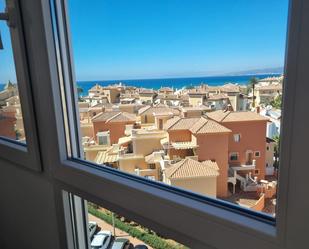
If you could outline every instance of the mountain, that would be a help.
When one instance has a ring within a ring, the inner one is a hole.
[[[224,74],[224,75],[229,76],[249,75],[269,74],[283,74],[283,67],[275,67],[273,68],[256,69],[250,70],[240,71],[236,72],[232,72]]]

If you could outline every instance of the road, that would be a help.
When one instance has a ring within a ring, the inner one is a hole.
[[[98,226],[102,229],[100,230],[108,230],[112,232],[113,234],[113,226],[105,222],[105,221],[90,214],[88,214],[88,217],[89,221],[93,221],[97,222]],[[123,237],[129,239],[130,241],[134,246],[140,244],[145,244],[144,242],[138,239],[131,236],[127,233],[115,227],[116,237]],[[146,244],[149,249],[153,249],[153,248]]]

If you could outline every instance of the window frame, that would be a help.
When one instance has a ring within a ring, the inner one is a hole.
[[[175,239],[194,248],[209,248],[228,249],[235,244],[239,249],[246,248],[249,244],[261,249],[283,248],[299,248],[307,242],[305,231],[307,226],[305,221],[309,219],[307,211],[309,207],[308,199],[301,198],[299,194],[308,195],[309,189],[305,176],[309,174],[309,170],[305,167],[306,155],[301,145],[305,145],[309,138],[305,128],[309,125],[309,119],[305,108],[301,108],[306,98],[305,90],[309,90],[306,85],[307,69],[302,65],[309,65],[309,50],[307,46],[309,34],[309,2],[305,0],[290,0],[289,33],[287,44],[286,77],[284,87],[284,108],[282,132],[278,201],[279,207],[277,217],[276,226],[270,222],[266,222],[258,213],[250,212],[245,215],[242,210],[232,210],[214,205],[212,201],[208,203],[201,203],[199,195],[192,193],[189,199],[185,190],[181,196],[175,187],[167,191],[163,186],[159,189],[156,184],[136,176],[132,176],[106,168],[100,168],[91,163],[77,159],[70,159],[67,155],[64,124],[61,108],[61,103],[57,64],[50,10],[50,1],[38,0],[21,1],[25,29],[27,49],[32,72],[35,76],[33,88],[43,166],[51,175],[52,183],[58,188],[78,195],[134,220],[164,235]],[[64,227],[66,223],[60,216],[58,221],[60,227]],[[76,109],[74,102],[69,102],[68,108]],[[56,127],[46,134],[45,130],[51,127]],[[66,40],[66,48],[70,51],[68,40]],[[58,204],[58,210],[63,209],[63,205]],[[72,61],[72,57],[66,57],[66,60]],[[113,191],[100,191],[107,188]],[[302,208],[297,205],[301,200]],[[61,7],[66,9],[66,2]],[[31,22],[35,16],[36,22]],[[67,69],[72,73],[72,67]],[[65,14],[59,18],[66,18]],[[299,47],[303,49],[299,54]],[[77,141],[77,135],[73,138]],[[123,195],[123,199],[117,198]]]
[[[13,54],[16,76],[22,114],[23,120],[22,118],[25,133],[26,143],[19,142],[9,138],[1,137],[0,140],[0,147],[1,157],[20,166],[36,171],[41,171],[39,145],[38,143],[36,122],[31,87],[32,89],[32,80],[30,74],[25,45],[23,25],[19,1],[15,0],[6,0],[4,2],[6,7],[5,10],[9,15],[9,20],[7,24],[10,33],[12,50]]]

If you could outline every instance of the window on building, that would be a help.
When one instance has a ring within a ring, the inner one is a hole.
[[[233,135],[234,137],[234,141],[236,142],[240,142],[241,136],[240,134],[235,134]]]
[[[100,145],[110,145],[110,132],[108,131],[104,132],[99,132],[97,133],[98,143]]]
[[[238,161],[239,154],[236,152],[231,152],[230,155],[230,161]]]
[[[150,169],[155,169],[156,167],[157,166],[153,163],[149,164],[149,166]]]
[[[260,157],[260,151],[255,151],[254,155],[256,156],[254,157]]]

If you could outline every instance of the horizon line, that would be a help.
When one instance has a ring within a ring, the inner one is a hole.
[[[76,82],[81,82],[107,81],[115,81],[119,82],[124,81],[145,80],[168,79],[175,79],[194,78],[202,78],[221,77],[228,77],[245,76],[249,76],[268,75],[283,75],[283,72],[279,73],[277,72],[273,72],[267,73],[263,72],[261,73],[256,73],[240,74],[234,73],[236,74],[228,74],[214,75],[194,76],[182,76],[184,77],[178,76],[173,76],[167,77],[169,76],[162,77],[158,77],[140,78],[114,79],[106,79],[86,80],[76,80]]]

